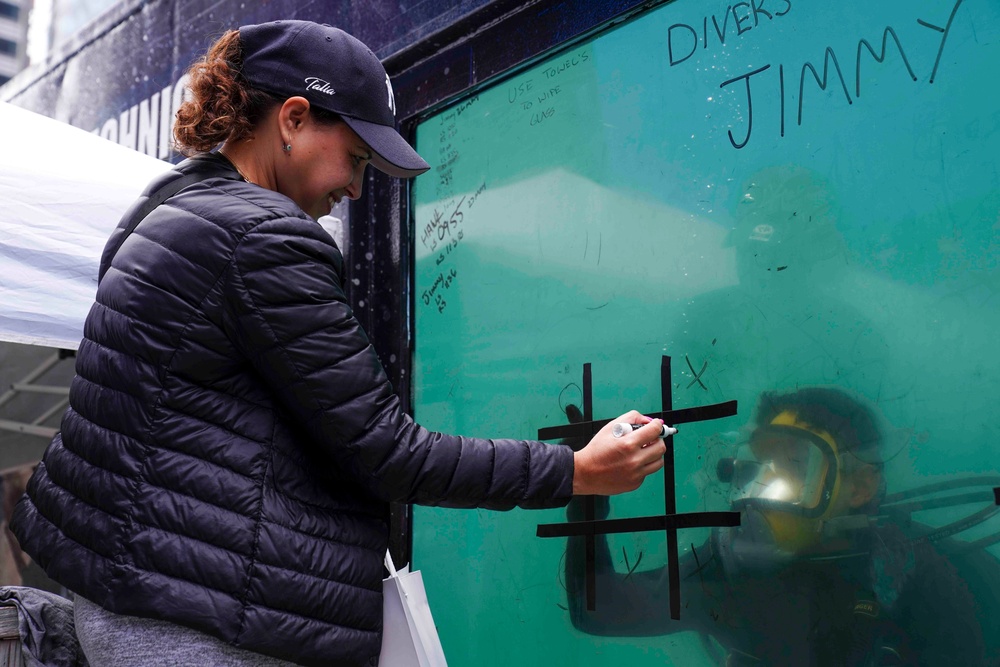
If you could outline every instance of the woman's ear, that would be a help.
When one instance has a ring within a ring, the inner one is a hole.
[[[850,504],[851,508],[856,508],[861,507],[867,504],[874,498],[878,491],[880,484],[880,474],[876,467],[870,464],[866,463],[861,465],[850,475]]]
[[[310,104],[308,100],[303,97],[298,96],[287,99],[282,105],[278,114],[279,124],[282,134],[284,143],[290,143],[291,135],[299,129],[309,114],[310,108]]]

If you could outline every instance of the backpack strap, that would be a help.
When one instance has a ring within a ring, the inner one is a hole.
[[[112,259],[126,239],[136,228],[144,218],[162,203],[188,186],[205,178],[203,173],[187,173],[167,183],[149,195],[143,205],[137,209],[113,247],[104,253],[105,261],[99,271],[98,284],[110,266]]]

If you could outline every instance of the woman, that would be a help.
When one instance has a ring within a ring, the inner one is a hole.
[[[226,33],[191,70],[191,98],[179,111],[174,134],[189,159],[152,184],[112,236],[102,259],[101,280],[80,347],[69,408],[14,517],[13,532],[51,577],[75,593],[77,631],[91,664],[140,665],[364,665],[376,663],[380,646],[382,561],[388,539],[389,501],[498,509],[564,506],[574,494],[612,494],[632,490],[662,465],[661,423],[632,411],[620,419],[648,425],[616,440],[607,426],[580,452],[539,442],[466,438],[428,432],[405,415],[342,291],[342,255],[330,236],[314,221],[340,199],[360,197],[366,164],[403,178],[422,173],[428,166],[394,130],[394,102],[388,78],[377,58],[361,42],[334,28],[301,21],[277,21]],[[130,235],[125,230],[148,198],[162,186],[189,175],[195,181],[154,209]]]

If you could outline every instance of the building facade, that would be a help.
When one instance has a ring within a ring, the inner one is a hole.
[[[0,0],[0,85],[4,84],[25,67],[28,61],[27,46],[29,17],[32,7],[32,0]]]
[[[104,12],[117,3],[117,0],[51,0],[51,18],[48,31],[48,43],[52,46],[58,46],[66,42],[88,24],[95,20]]]

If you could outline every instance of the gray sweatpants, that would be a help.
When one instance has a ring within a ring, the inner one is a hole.
[[[208,665],[215,667],[294,667],[292,663],[236,648],[212,636],[168,622],[115,614],[79,596],[74,596],[74,615],[76,631],[82,649],[92,667],[204,667]]]

